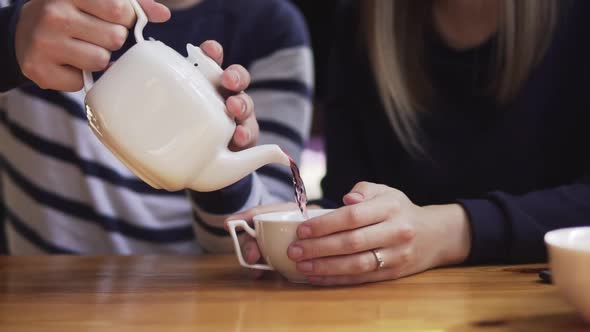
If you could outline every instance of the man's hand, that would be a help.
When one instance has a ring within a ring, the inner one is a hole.
[[[17,59],[23,74],[42,88],[66,91],[78,91],[83,87],[82,70],[93,71],[105,70],[110,61],[111,52],[120,49],[127,39],[128,31],[136,21],[135,13],[129,0],[33,0],[24,5],[17,26],[15,40],[15,47]],[[138,0],[151,22],[163,22],[168,20],[171,14],[168,8],[152,0]]]

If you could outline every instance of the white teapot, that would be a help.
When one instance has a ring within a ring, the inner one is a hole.
[[[125,53],[94,83],[90,73],[84,72],[86,114],[91,129],[104,145],[120,160],[139,177],[154,188],[174,191],[188,188],[203,192],[217,190],[232,184],[264,165],[271,163],[290,164],[290,158],[276,145],[263,145],[237,152],[230,152],[228,145],[233,135],[236,125],[227,113],[223,97],[217,91],[223,70],[197,47],[187,44],[188,58],[184,57],[161,42],[143,39],[143,29],[147,23],[146,15],[136,0],[130,0],[138,18],[135,30],[136,44]]]

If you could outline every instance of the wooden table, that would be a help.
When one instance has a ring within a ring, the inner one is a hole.
[[[238,266],[235,258],[223,256],[198,257],[148,257],[0,257],[0,331],[12,332],[29,331],[161,331],[165,332],[184,331],[475,331],[590,331],[590,325],[586,325],[557,295],[555,287],[537,282],[540,265],[528,266],[456,268],[436,270],[400,280],[347,288],[320,288],[291,284],[275,276],[252,281],[248,271]]]

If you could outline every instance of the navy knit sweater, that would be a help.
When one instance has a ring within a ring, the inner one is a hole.
[[[337,202],[359,181],[369,181],[388,185],[404,191],[414,203],[422,205],[460,202],[467,212],[472,226],[472,249],[467,263],[512,263],[544,261],[547,257],[543,237],[547,231],[558,228],[590,224],[590,100],[587,95],[590,88],[590,1],[571,1],[564,10],[551,45],[543,60],[531,73],[518,95],[508,105],[499,105],[485,87],[489,85],[495,52],[493,39],[478,48],[460,52],[450,49],[431,35],[426,36],[429,74],[437,94],[430,107],[420,118],[423,131],[422,140],[428,151],[428,158],[415,158],[405,152],[393,132],[380,100],[368,61],[366,48],[353,42],[360,34],[358,2],[345,8],[341,13],[330,73],[326,114],[327,175],[322,183],[326,199]]]

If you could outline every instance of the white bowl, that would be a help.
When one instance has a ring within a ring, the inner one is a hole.
[[[590,227],[578,227],[561,229],[549,232],[545,236],[545,242],[548,248],[549,258],[553,281],[567,301],[575,307],[580,312],[584,319],[590,322]]]

